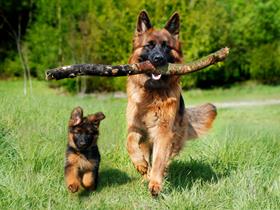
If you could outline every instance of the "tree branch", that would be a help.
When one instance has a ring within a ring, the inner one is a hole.
[[[225,60],[229,53],[229,48],[225,47],[209,55],[189,63],[185,64],[169,64],[165,66],[156,68],[148,61],[143,62],[135,64],[130,64],[113,66],[109,65],[97,64],[79,64],[62,67],[57,68],[46,71],[46,79],[49,80],[55,79],[57,80],[67,78],[73,78],[77,76],[87,75],[92,76],[106,76],[108,77],[123,76],[139,74],[147,73],[151,73],[167,75],[182,75],[201,70],[202,69],[221,61]]]

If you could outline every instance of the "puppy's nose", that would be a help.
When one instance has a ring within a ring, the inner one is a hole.
[[[81,146],[85,145],[86,143],[87,142],[83,139],[84,140],[80,140],[80,142],[79,142]]]

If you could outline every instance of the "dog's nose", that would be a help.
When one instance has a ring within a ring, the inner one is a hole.
[[[161,65],[164,64],[164,58],[162,56],[158,55],[156,55],[155,57],[154,55],[153,62],[154,63],[157,65]]]
[[[163,59],[163,57],[162,56],[158,56],[158,55],[154,57],[154,62],[156,63],[160,63]]]

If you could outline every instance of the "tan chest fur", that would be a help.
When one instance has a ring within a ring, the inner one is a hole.
[[[165,90],[151,91],[146,90],[145,88],[138,85],[137,86],[137,82],[133,81],[132,82],[128,81],[128,96],[127,117],[128,127],[134,126],[143,130],[148,134],[156,127],[160,127],[164,129],[173,130],[175,125],[175,120],[178,116],[178,112],[180,103],[180,87],[176,82],[173,87]]]
[[[70,154],[67,158],[69,162],[69,163],[77,165],[80,170],[84,170],[84,171],[88,170],[92,170],[92,169],[96,164],[94,160],[89,159],[89,160],[84,157],[84,155],[80,154]]]
[[[178,100],[174,97],[169,97],[171,98],[160,99],[156,99],[146,106],[145,111],[145,113],[143,113],[142,121],[146,128],[148,129],[155,126],[161,126],[165,125],[167,126],[175,120],[178,104]]]

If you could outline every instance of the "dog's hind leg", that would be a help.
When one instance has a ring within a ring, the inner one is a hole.
[[[206,133],[210,129],[217,114],[216,107],[213,105],[209,103],[190,108],[185,108],[185,111],[183,116],[182,117],[182,121],[177,119],[176,123],[175,130],[174,142],[177,142],[173,145],[171,157],[172,158],[178,154],[179,154],[180,150],[183,148],[186,141],[191,139],[195,139],[201,136]]]

